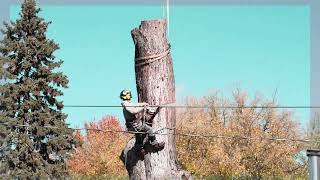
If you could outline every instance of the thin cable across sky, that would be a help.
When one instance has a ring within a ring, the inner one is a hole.
[[[236,135],[238,136],[218,135],[217,134],[211,135],[198,134],[186,133],[179,133],[175,132],[177,128],[169,128],[165,127],[160,129],[156,130],[154,134],[161,135],[166,135],[183,136],[197,138],[212,138],[233,139],[240,139],[257,140],[282,141],[288,141],[306,143],[320,143],[320,141],[318,141],[307,139],[282,138],[278,137],[279,138],[267,137],[250,137],[242,136]],[[147,132],[140,132],[134,131],[120,130],[108,129],[88,128],[68,128],[70,129],[77,130],[82,131],[80,130],[93,131],[97,131],[107,133],[113,132],[116,133],[139,134],[147,134]],[[31,127],[31,125],[12,124],[10,125],[7,123],[0,122],[0,124],[7,125],[5,126],[22,127]],[[59,129],[59,127],[53,126],[40,126],[44,128]],[[166,129],[173,132],[171,133],[160,133],[160,131],[162,131]]]
[[[148,107],[152,107],[171,108],[215,108],[228,109],[247,108],[255,108],[259,109],[264,108],[285,109],[315,109],[320,108],[320,106],[217,106],[203,105],[205,106],[199,105],[151,105]],[[63,107],[68,108],[119,108],[123,106],[119,105],[66,105]],[[127,106],[130,107],[142,107],[140,106]]]

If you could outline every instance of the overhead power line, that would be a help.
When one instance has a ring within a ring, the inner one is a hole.
[[[242,108],[246,109],[253,108],[260,109],[264,108],[281,109],[320,109],[320,106],[306,106],[302,105],[288,106],[270,106],[266,105],[252,106],[234,106],[230,105],[226,106],[222,106],[216,105],[218,106],[212,105],[179,105],[172,103],[173,104],[163,105],[150,105],[147,107],[151,107],[170,108],[181,108],[200,109],[212,108],[225,109],[238,109]],[[122,108],[122,106],[120,105],[65,105],[62,107],[69,108]],[[14,105],[16,106],[25,107],[23,106],[28,106],[32,107],[32,105],[27,105],[21,104],[23,105]],[[128,107],[142,107],[137,105],[133,105],[131,106],[125,106]],[[7,106],[1,105],[0,104],[0,108],[4,108]],[[9,107],[15,106],[13,105],[6,105]]]
[[[307,139],[302,139],[286,138],[282,138],[262,137],[250,137],[235,135],[237,136],[219,135],[206,135],[202,134],[182,133],[176,133],[176,128],[162,128],[158,130],[153,134],[162,135],[164,136],[167,135],[182,136],[198,138],[212,138],[233,139],[243,139],[254,140],[258,140],[263,141],[261,140],[276,141],[290,141],[294,142],[311,143],[320,143],[320,141],[318,141]],[[113,132],[116,133],[139,134],[148,134],[145,132],[139,132],[133,131],[119,130],[107,129],[87,128],[70,128],[68,129],[76,130],[97,131],[107,133]],[[13,125],[10,126],[19,127],[30,127],[30,125],[11,124]],[[59,127],[51,126],[42,126],[40,127],[46,128],[59,129]],[[160,131],[164,131],[162,130],[166,129],[170,131],[174,131],[171,133],[160,133]],[[10,125],[7,123],[0,123],[1,124]]]
[[[148,107],[152,107],[171,108],[200,108],[198,109],[204,108],[202,109],[209,108],[234,109],[243,108],[247,109],[251,108],[255,108],[259,109],[264,108],[285,109],[313,109],[319,108],[320,110],[320,106],[222,106],[198,105],[151,105]],[[70,108],[119,108],[123,106],[119,105],[66,105],[63,107]],[[142,107],[140,106],[125,106],[128,107]]]

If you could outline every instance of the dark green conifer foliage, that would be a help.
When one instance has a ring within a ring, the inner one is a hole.
[[[25,0],[23,4],[19,19],[14,22],[5,24],[5,29],[1,32],[5,35],[0,43],[0,78],[6,79],[6,83],[0,85],[0,159],[0,177],[7,179],[60,179],[68,175],[66,168],[66,160],[72,150],[75,143],[72,130],[67,128],[65,121],[66,115],[61,111],[64,103],[56,98],[63,95],[60,88],[67,88],[68,81],[66,76],[62,73],[56,71],[64,61],[57,60],[53,54],[59,47],[53,40],[47,39],[46,34],[49,23],[42,18],[38,17],[39,10],[36,6],[35,0]],[[17,124],[26,126],[16,126]]]

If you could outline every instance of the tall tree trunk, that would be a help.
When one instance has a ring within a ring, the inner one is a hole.
[[[149,20],[147,21],[142,21],[139,27],[132,30],[131,33],[135,46],[135,68],[138,97],[139,102],[147,102],[152,105],[161,105],[175,102],[175,87],[173,67],[170,51],[170,46],[166,37],[166,20]],[[164,149],[156,153],[148,153],[140,160],[134,152],[134,139],[130,140],[125,149],[121,157],[126,159],[126,167],[129,173],[130,179],[192,179],[189,173],[179,169],[177,162],[176,155],[175,137],[172,130],[175,126],[176,120],[176,112],[174,108],[162,108],[153,121],[152,127],[156,130],[163,129],[159,132],[167,135],[156,135],[157,140],[160,142],[162,141],[166,143]]]

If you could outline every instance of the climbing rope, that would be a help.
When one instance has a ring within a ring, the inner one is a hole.
[[[162,5],[162,18],[165,19],[166,19],[167,29],[167,37],[169,37],[169,30],[170,26],[169,22],[170,24],[169,8],[170,4],[169,0],[163,0]],[[166,14],[166,18],[165,16]]]
[[[169,16],[170,18],[169,13],[169,0],[166,0],[166,11],[167,9],[166,13],[167,19],[166,17],[167,21],[167,36],[169,37],[170,22]]]
[[[170,45],[169,43],[169,47],[166,51],[159,54],[153,55],[142,57],[135,58],[136,65],[135,63],[135,65],[136,67],[141,66],[152,63],[161,59],[167,56],[170,52]],[[166,1],[166,13],[167,31],[167,36],[169,36],[169,25],[170,21],[169,16],[169,0],[164,0],[162,1]],[[164,2],[162,5],[162,15],[164,19]],[[145,60],[144,62],[140,62],[140,61]]]
[[[135,65],[136,67],[141,66],[152,63],[161,59],[162,59],[167,56],[170,52],[170,45],[169,43],[169,47],[166,51],[159,54],[147,56],[136,58],[135,59],[136,65]],[[142,61],[144,62],[141,62]]]

